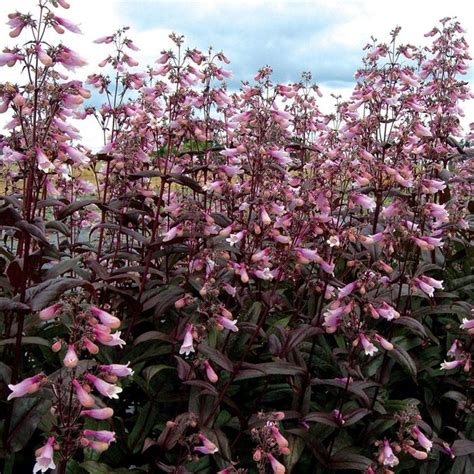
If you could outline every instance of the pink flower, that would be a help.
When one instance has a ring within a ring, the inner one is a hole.
[[[206,375],[208,379],[211,383],[216,383],[218,380],[218,376],[210,364],[208,360],[205,360],[203,363],[204,366],[206,371]]]
[[[270,453],[268,453],[268,460],[269,460],[274,474],[285,474],[286,470],[286,469],[283,464],[282,464]]]
[[[94,43],[99,44],[105,43],[103,44],[108,44],[112,43],[113,39],[113,36],[103,36],[93,41]]]
[[[381,308],[380,306],[377,310],[378,314],[384,318],[390,321],[394,319],[398,319],[400,317],[400,313],[398,312],[392,307],[385,302],[383,302]]]
[[[41,149],[41,148],[37,147],[36,150],[36,156],[38,168],[42,171],[46,173],[50,172],[50,171],[54,170],[54,166]]]
[[[110,334],[110,339],[101,341],[102,344],[108,346],[118,346],[121,348],[127,343],[122,339],[120,337],[122,332],[118,331],[117,332]]]
[[[395,456],[391,447],[390,444],[387,439],[384,439],[383,443],[383,447],[379,455],[378,459],[379,463],[384,465],[385,466],[394,467],[398,465],[399,463],[399,459]]]
[[[378,350],[376,346],[370,342],[368,338],[362,333],[360,333],[359,336],[360,341],[363,347],[364,351],[366,355],[373,356]]]
[[[68,20],[58,16],[54,16],[54,19],[57,23],[65,28],[70,31],[74,33],[82,34],[82,33],[79,27],[75,24]],[[56,30],[56,31],[60,32],[57,30]]]
[[[405,448],[407,453],[408,453],[416,459],[420,460],[424,460],[427,459],[428,455],[426,452],[421,451],[417,450],[411,446],[408,446]]]
[[[350,283],[339,290],[338,297],[338,299],[341,299],[349,295],[356,289],[358,283],[359,282],[355,281],[351,283]]]
[[[82,340],[84,346],[90,354],[97,354],[99,351],[99,347],[91,341],[86,337],[85,336]]]
[[[135,372],[131,369],[129,367],[130,362],[129,361],[126,365],[120,364],[118,364],[100,365],[100,369],[110,373],[119,377],[132,376]]]
[[[238,327],[236,326],[237,320],[232,320],[222,316],[217,316],[216,319],[220,325],[221,324],[225,329],[227,329],[233,332],[238,332]]]
[[[272,432],[272,434],[282,454],[289,454],[290,450],[289,449],[289,445],[288,441],[281,433],[276,425],[271,425],[270,428]]]
[[[358,204],[362,209],[366,209],[371,211],[375,209],[376,205],[374,199],[366,195],[356,193],[351,195],[350,199],[354,204]]]
[[[201,433],[199,433],[198,436],[199,440],[204,444],[201,446],[195,446],[193,450],[198,451],[204,454],[213,454],[217,452],[218,452],[218,450],[217,446],[213,443],[205,436]]]
[[[106,407],[107,408],[82,410],[80,413],[81,416],[88,416],[94,418],[94,419],[103,420],[110,418],[113,416],[114,412],[112,408]]]
[[[120,326],[121,322],[119,318],[116,317],[101,309],[94,306],[90,306],[90,310],[94,315],[98,317],[100,321],[103,325],[112,329],[116,329]]]
[[[464,364],[465,362],[464,360],[460,359],[461,360],[446,361],[442,362],[440,368],[443,370],[451,370],[456,368],[459,366]]]
[[[461,330],[462,329],[468,330],[469,335],[474,333],[474,319],[470,320],[466,318],[463,318],[462,323],[460,326]]]
[[[58,313],[62,306],[61,304],[55,304],[46,308],[45,308],[39,312],[39,318],[44,321],[47,321],[55,317]]]
[[[14,66],[17,61],[23,59],[22,55],[18,53],[0,53],[0,66],[4,66],[7,65],[10,67]]]
[[[84,436],[90,436],[95,438],[99,441],[109,444],[116,441],[115,437],[115,433],[110,431],[104,430],[95,431],[95,430],[86,429],[82,432]]]
[[[381,336],[377,334],[375,334],[375,338],[379,343],[385,350],[390,351],[394,349],[394,345],[387,340]]]
[[[427,137],[432,137],[432,134],[430,130],[421,124],[419,123],[418,122],[415,126],[414,131],[416,136],[420,138]]]
[[[414,426],[412,430],[412,436],[416,438],[421,446],[428,452],[430,451],[432,447],[432,443],[421,431],[418,427],[419,426]]]
[[[110,398],[118,399],[118,393],[122,392],[122,388],[115,385],[109,383],[91,374],[87,373],[84,377],[89,381],[90,381],[101,394]]]
[[[420,289],[429,296],[433,297],[435,288],[439,289],[443,289],[443,281],[436,280],[432,278],[426,276],[422,276],[419,278],[413,278],[413,284]]]
[[[68,349],[63,360],[64,366],[68,368],[72,368],[76,367],[79,361],[78,357],[76,353],[75,348],[73,344],[68,344]]]
[[[443,243],[441,238],[436,238],[427,236],[424,236],[420,237],[411,237],[412,240],[423,250],[428,250],[432,251],[436,247],[443,247]]]
[[[323,326],[326,328],[326,332],[330,334],[335,332],[343,320],[343,315],[345,311],[345,306],[343,306],[333,309],[329,309],[323,314],[324,320]]]
[[[53,447],[55,442],[54,436],[50,436],[45,445],[37,450],[35,454],[36,456],[36,462],[33,468],[33,474],[39,472],[46,472],[50,469],[55,469],[56,467],[53,459],[54,453]]]
[[[192,352],[196,352],[193,346],[193,330],[194,328],[192,324],[188,324],[186,328],[186,332],[181,347],[180,346],[179,354],[183,354],[188,355]]]
[[[13,392],[8,396],[7,400],[11,400],[11,399],[24,396],[24,395],[33,393],[39,390],[45,378],[44,374],[40,373],[32,377],[27,378],[20,382],[14,385],[9,383],[8,388]]]
[[[72,382],[73,387],[74,387],[77,398],[81,404],[83,406],[86,408],[90,408],[95,404],[95,400],[81,385],[76,379],[73,379]]]

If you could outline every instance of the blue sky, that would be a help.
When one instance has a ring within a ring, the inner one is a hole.
[[[461,0],[221,0],[68,0],[71,4],[70,10],[60,10],[60,14],[80,24],[83,35],[66,34],[60,39],[88,60],[90,64],[79,71],[76,77],[81,79],[98,70],[97,65],[109,52],[108,45],[95,45],[91,42],[99,36],[113,33],[116,29],[125,25],[130,26],[130,36],[141,49],[134,57],[140,61],[140,68],[153,63],[163,50],[172,47],[168,36],[172,31],[185,36],[185,46],[205,50],[211,45],[217,50],[223,50],[232,62],[227,68],[233,70],[233,78],[227,81],[231,89],[237,89],[242,80],[252,80],[259,67],[269,65],[274,69],[274,82],[297,82],[302,71],[310,71],[323,94],[319,107],[325,112],[331,111],[334,101],[331,94],[341,94],[343,98],[349,97],[354,84],[353,75],[361,64],[362,50],[373,34],[379,41],[387,41],[390,31],[399,24],[402,28],[400,39],[402,43],[430,44],[424,35],[445,16],[456,16],[467,31],[466,37],[474,52],[474,6],[474,2]],[[8,13],[17,9],[22,12],[35,11],[36,0],[0,0],[0,37],[6,45],[12,46],[19,41],[8,39],[8,28],[2,20]],[[16,81],[18,71],[2,67],[2,81]],[[474,105],[472,100],[464,106],[466,114],[464,125],[474,121]],[[89,123],[81,126],[91,138],[96,136],[95,123]],[[464,77],[474,86],[474,74],[472,70]]]

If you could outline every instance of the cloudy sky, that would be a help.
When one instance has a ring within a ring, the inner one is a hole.
[[[224,51],[231,61],[230,68],[235,76],[229,82],[230,87],[238,87],[241,80],[251,80],[258,68],[265,65],[273,66],[275,81],[288,82],[299,80],[302,71],[310,71],[324,94],[321,107],[328,112],[333,101],[330,94],[336,92],[348,97],[353,85],[353,74],[361,63],[362,49],[372,36],[384,41],[396,25],[402,26],[401,41],[421,45],[428,41],[422,36],[446,16],[457,17],[467,32],[467,40],[474,48],[474,7],[466,0],[328,0],[139,0],[67,0],[72,4],[69,11],[61,10],[60,14],[79,23],[84,35],[64,34],[64,43],[77,51],[89,61],[89,66],[80,71],[79,75],[84,76],[96,69],[96,64],[107,55],[107,46],[91,44],[93,39],[111,33],[120,26],[130,25],[130,36],[141,49],[135,56],[143,66],[150,64],[158,57],[161,50],[170,48],[169,33],[175,32],[186,36],[185,46],[206,50],[211,44],[215,49]],[[0,0],[0,18],[6,18],[6,14],[17,9],[23,12],[35,10],[36,0]],[[16,42],[7,39],[8,29],[0,20],[0,37],[10,46]],[[474,105],[465,106],[467,123],[474,121]],[[1,69],[2,81],[13,78],[14,72]],[[472,70],[466,78],[474,84],[474,74]]]

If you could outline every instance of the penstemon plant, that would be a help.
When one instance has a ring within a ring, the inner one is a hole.
[[[470,53],[460,23],[448,17],[427,34],[431,47],[399,44],[399,28],[394,29],[387,44],[371,38],[351,96],[346,101],[337,96],[333,114],[323,114],[319,107],[320,89],[306,71],[296,83],[275,84],[270,65],[258,70],[252,82],[243,82],[239,90],[230,90],[224,81],[231,76],[225,53],[185,48],[184,36],[170,34],[173,48],[160,52],[154,65],[141,69],[127,26],[95,41],[106,57],[83,83],[67,76],[87,62],[76,52],[52,39],[66,30],[80,34],[79,27],[61,15],[69,6],[65,0],[40,0],[37,16],[16,12],[9,15],[10,36],[24,44],[0,53],[0,66],[18,69],[18,83],[0,83],[0,111],[12,116],[1,139],[0,254],[0,367],[2,472],[147,472],[274,473],[355,471],[370,474],[405,472],[471,472],[474,459],[472,345],[474,330],[472,290],[472,131],[461,130],[462,103],[472,97],[465,76]],[[95,117],[103,148],[93,154],[69,119]]]

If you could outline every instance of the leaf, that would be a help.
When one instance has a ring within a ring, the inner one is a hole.
[[[292,434],[286,435],[289,445],[290,453],[286,456],[284,458],[285,465],[287,469],[288,474],[291,474],[292,470],[297,464],[303,452],[305,446],[305,442],[302,438]]]
[[[34,433],[42,417],[51,406],[51,400],[28,397],[15,400],[13,408],[11,426],[7,440],[7,444],[13,452],[17,452],[23,449],[27,444]]]
[[[73,269],[80,262],[82,257],[78,257],[71,259],[66,259],[54,265],[54,266],[47,270],[45,277],[45,279],[50,279],[55,278]]]
[[[131,433],[128,437],[128,446],[133,453],[137,453],[141,451],[143,442],[148,434],[152,429],[156,421],[156,418],[158,414],[158,406],[149,401],[143,407],[139,408],[139,414]]]
[[[234,371],[233,370],[233,365],[230,359],[226,355],[204,343],[200,343],[198,346],[198,352],[199,352],[222,368],[230,372]]]
[[[161,340],[166,342],[173,343],[174,341],[172,337],[164,333],[162,333],[158,331],[149,331],[142,334],[135,339],[133,345],[137,345],[141,343],[156,340]]]
[[[298,366],[283,361],[255,364],[246,363],[242,364],[242,369],[239,371],[234,379],[235,381],[266,376],[269,375],[301,375],[305,373],[304,369]]]
[[[23,336],[21,340],[22,345],[31,344],[44,346],[50,348],[52,343],[48,340],[40,337],[30,336]],[[16,338],[12,338],[4,339],[0,340],[0,346],[3,346],[11,344],[16,344]]]
[[[144,170],[146,171],[142,171],[134,173],[128,175],[128,179],[133,180],[141,179],[142,178],[163,177],[163,175],[160,171],[156,170]]]
[[[455,441],[454,442],[452,446],[454,450],[456,456],[463,456],[474,453],[474,441],[472,441],[465,439],[459,439]]]
[[[369,414],[369,410],[365,408],[359,408],[347,413],[343,413],[344,421],[345,421],[344,426],[349,426],[359,421],[367,415]]]
[[[63,293],[74,288],[87,286],[92,287],[89,282],[81,279],[73,278],[55,278],[57,279],[48,280],[28,289],[26,293],[28,302],[30,302],[33,311],[39,311],[54,302],[56,302]]]
[[[390,357],[391,357],[403,367],[404,367],[407,372],[414,378],[416,378],[417,372],[417,368],[415,363],[413,359],[405,349],[400,346],[396,346],[393,350],[387,352]]]
[[[204,191],[199,183],[193,179],[187,176],[180,174],[175,173],[172,173],[168,176],[170,176],[169,181],[177,183],[190,188],[194,191],[200,193],[204,193]]]
[[[149,243],[149,239],[141,233],[123,226],[119,226],[118,224],[108,223],[104,223],[102,224],[98,224],[91,228],[89,235],[90,235],[95,231],[102,228],[116,231],[120,234],[125,234],[143,244]]]
[[[351,470],[364,471],[372,464],[372,460],[364,456],[358,454],[347,452],[347,450],[342,450],[333,456],[328,464],[328,468],[335,470]]]
[[[63,223],[64,222],[54,221],[50,221],[45,224],[45,228],[48,230],[54,230],[68,237],[72,236],[71,235],[71,232],[68,226]]]
[[[14,301],[8,298],[1,297],[0,300],[0,311],[30,311],[30,307],[24,303]]]
[[[422,337],[426,337],[428,336],[426,332],[425,328],[422,323],[412,317],[406,316],[402,316],[397,319],[393,320],[393,323],[396,324],[405,326],[410,329],[415,333],[421,336]]]
[[[143,375],[148,384],[149,384],[153,377],[162,371],[168,369],[175,369],[174,367],[163,364],[157,364],[159,365],[155,365],[147,367],[143,370]]]
[[[188,385],[194,386],[202,389],[202,392],[207,394],[216,396],[216,398],[219,394],[219,393],[216,389],[211,383],[201,380],[196,379],[194,380],[187,380],[183,381],[183,384]]]
[[[307,415],[306,415],[304,419],[306,422],[311,421],[317,422],[320,423],[337,428],[340,428],[340,424],[335,421],[334,416],[332,413],[319,412],[312,412]]]
[[[24,232],[27,233],[36,240],[46,245],[49,245],[49,241],[41,230],[35,225],[24,220],[19,220],[21,221],[16,222],[15,227]]]
[[[77,211],[92,204],[100,204],[100,201],[98,199],[94,199],[87,199],[80,201],[76,201],[70,204],[59,210],[58,215],[58,220],[62,220]]]

